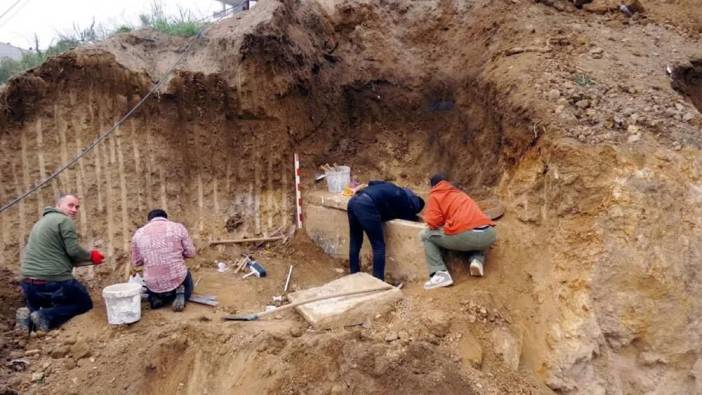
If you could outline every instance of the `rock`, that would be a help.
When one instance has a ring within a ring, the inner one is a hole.
[[[32,374],[31,378],[31,382],[35,382],[34,383],[43,381],[44,377],[44,373],[42,372],[36,372]]]
[[[634,135],[630,135],[627,139],[627,142],[630,143],[634,143],[639,141],[641,137],[640,136],[639,134],[632,134]]]
[[[612,6],[611,1],[607,0],[594,0],[586,4],[583,4],[583,9],[596,14],[606,14],[612,10]]]
[[[391,342],[397,340],[399,337],[397,333],[395,332],[390,332],[386,334],[385,339],[386,342]]]
[[[521,343],[521,339],[517,338],[508,328],[500,327],[496,327],[490,334],[490,338],[493,344],[495,354],[503,361],[506,366],[513,370],[517,370],[519,366],[520,362],[522,344]]]
[[[52,349],[49,353],[50,356],[55,359],[62,358],[66,356],[70,351],[69,347],[64,345],[65,346],[58,346]]]
[[[686,122],[688,122],[695,118],[695,114],[691,112],[688,112],[684,114],[682,120]]]
[[[41,350],[37,349],[33,349],[25,351],[24,356],[32,356],[37,355],[41,353]]]
[[[27,359],[19,358],[21,359],[13,359],[9,361],[6,365],[6,366],[11,368],[13,370],[19,372],[25,371],[31,364],[31,362]]]
[[[84,340],[78,340],[74,345],[70,347],[70,352],[71,356],[77,360],[83,359],[91,356],[91,352],[90,348]]]
[[[300,325],[296,325],[292,327],[291,327],[289,331],[290,335],[293,337],[300,337],[304,333],[304,329]]]
[[[642,352],[639,356],[642,363],[646,366],[651,366],[657,364],[668,364],[669,362],[665,355],[653,352]]]
[[[589,100],[585,99],[581,99],[583,100],[580,100],[575,103],[576,107],[580,108],[581,109],[587,109],[590,105],[590,104]]]
[[[22,378],[17,375],[14,375],[10,377],[8,381],[8,384],[10,388],[16,388],[20,386],[22,382]]]
[[[64,363],[64,367],[66,370],[70,370],[74,369],[77,365],[77,361],[72,358],[66,358]]]
[[[478,340],[468,331],[464,336],[462,336],[458,344],[458,352],[462,358],[464,366],[478,369],[482,366],[483,358],[483,353],[482,348]]]
[[[425,316],[421,320],[423,324],[427,329],[430,333],[438,337],[443,337],[447,335],[449,331],[450,327],[450,321],[444,313],[440,311],[432,311]]]
[[[12,359],[17,359],[25,355],[26,354],[22,351],[18,350],[14,350],[9,353],[9,358]]]
[[[76,338],[74,337],[67,337],[63,342],[64,345],[69,345],[67,346],[74,345],[76,342]]]
[[[684,110],[684,106],[679,103],[676,103],[675,105],[675,109],[678,111],[682,111]]]
[[[559,99],[561,95],[560,91],[556,89],[551,89],[547,94],[547,98],[552,101],[555,101]]]
[[[602,48],[596,47],[589,51],[592,58],[599,59],[603,57],[603,53],[604,51]]]
[[[636,125],[628,125],[627,130],[627,132],[632,134],[636,134],[640,131],[640,127],[639,127]]]

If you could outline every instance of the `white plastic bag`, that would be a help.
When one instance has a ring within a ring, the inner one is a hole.
[[[142,278],[140,273],[136,273],[135,275],[131,275],[128,280],[128,283],[134,283],[140,285],[142,288],[141,299],[146,299],[148,295],[147,290],[144,279]]]

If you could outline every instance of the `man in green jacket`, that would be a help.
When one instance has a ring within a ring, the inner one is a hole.
[[[28,329],[33,325],[36,329],[45,332],[62,324],[75,316],[89,311],[93,306],[89,293],[83,284],[73,278],[72,271],[74,266],[100,265],[105,257],[97,250],[87,251],[78,244],[78,239],[73,220],[76,216],[80,207],[80,201],[75,195],[63,194],[58,198],[55,208],[48,207],[44,209],[42,218],[33,226],[24,254],[21,267],[22,280],[21,285],[28,308],[18,312],[18,323]]]

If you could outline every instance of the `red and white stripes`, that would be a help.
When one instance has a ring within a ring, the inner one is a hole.
[[[303,217],[302,210],[302,200],[300,188],[300,172],[299,157],[297,153],[294,153],[294,159],[295,179],[296,201],[297,221],[297,225],[298,229],[302,228]]]

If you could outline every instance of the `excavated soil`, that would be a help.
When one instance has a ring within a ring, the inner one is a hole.
[[[619,1],[595,0],[578,8],[566,0],[292,1],[263,0],[254,9],[226,19],[207,30],[154,97],[102,143],[46,187],[0,215],[1,266],[14,272],[31,225],[59,191],[73,191],[84,198],[77,225],[83,244],[105,250],[108,262],[96,270],[82,269],[76,274],[90,285],[97,308],[46,336],[26,339],[15,333],[3,363],[22,372],[2,371],[1,385],[20,392],[219,393],[240,392],[311,393],[693,393],[702,391],[700,259],[702,255],[702,184],[699,47],[702,10],[693,0],[630,2],[631,17],[619,10]],[[343,275],[346,262],[329,259],[300,232],[290,244],[260,248],[255,254],[270,270],[271,278],[246,280],[213,270],[215,260],[230,260],[243,251],[232,247],[209,247],[210,239],[268,235],[292,225],[295,210],[292,165],[293,152],[301,156],[303,193],[322,186],[311,181],[322,163],[348,164],[362,181],[378,177],[426,191],[426,176],[441,169],[475,197],[499,197],[507,211],[497,225],[499,240],[490,251],[485,279],[468,278],[460,261],[451,264],[457,285],[427,294],[418,283],[407,284],[405,300],[390,314],[371,318],[362,326],[316,333],[291,312],[256,323],[222,323],[219,318],[228,311],[257,311],[279,292],[289,263],[296,264],[295,290],[318,285]],[[0,200],[6,202],[65,163],[136,103],[181,55],[187,40],[140,30],[64,54],[8,82],[0,93]],[[100,297],[101,286],[125,279],[130,236],[153,207],[161,207],[190,230],[201,254],[190,263],[204,293],[216,293],[223,304],[216,309],[190,305],[183,314],[146,310],[141,321],[128,327],[108,328]]]

